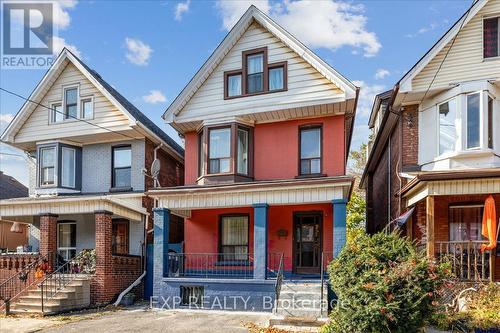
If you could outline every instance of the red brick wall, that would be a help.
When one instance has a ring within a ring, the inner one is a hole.
[[[184,167],[181,162],[178,161],[162,149],[157,149],[157,157],[160,161],[161,167],[158,179],[160,183],[161,187],[167,187],[180,186],[184,184]],[[150,172],[151,165],[154,159],[154,148],[157,146],[152,142],[146,139],[145,146],[145,168]],[[153,179],[149,177],[145,177],[145,187],[146,191],[153,188]]]
[[[55,254],[57,251],[57,222],[58,216],[54,214],[45,214],[40,214],[40,240],[39,251],[41,255]]]
[[[402,159],[403,167],[410,166],[414,166],[418,165],[418,105],[412,105],[408,106],[405,106],[402,112],[402,121],[400,122],[402,126],[402,152],[403,150]]]

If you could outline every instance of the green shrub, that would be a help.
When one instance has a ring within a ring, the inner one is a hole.
[[[329,272],[332,288],[338,297],[338,301],[331,314],[329,323],[323,327],[322,333],[339,332],[417,332],[433,312],[434,291],[440,286],[450,270],[448,265],[436,266],[428,260],[423,253],[418,252],[410,241],[395,234],[386,234],[380,233],[373,236],[361,235],[345,246],[338,258],[330,263]]]

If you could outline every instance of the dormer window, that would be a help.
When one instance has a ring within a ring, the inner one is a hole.
[[[266,47],[255,49],[242,52],[242,68],[224,72],[224,98],[228,99],[240,97],[244,97],[267,93],[285,91],[287,90],[287,62],[268,63],[268,51]]]
[[[62,88],[62,96],[61,100],[57,100],[50,103],[49,123],[57,123],[79,119],[94,119],[94,97],[91,95],[80,96],[80,90],[78,85],[73,85],[71,86],[66,86]]]
[[[483,40],[484,58],[489,58],[496,57],[500,56],[500,28],[499,30],[500,17],[494,17],[492,18],[488,18],[483,21]]]

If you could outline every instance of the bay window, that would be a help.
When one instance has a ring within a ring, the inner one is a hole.
[[[49,186],[55,184],[55,177],[56,155],[56,147],[50,147],[46,148],[40,148],[40,186]]]
[[[500,17],[494,17],[490,18],[484,19],[483,24],[483,52],[484,58],[489,58],[496,57],[500,56],[500,28],[499,30]]]
[[[223,261],[243,261],[248,260],[248,254],[249,224],[247,215],[240,216],[221,216],[220,227],[219,245]]]
[[[493,134],[493,121],[494,123],[493,114],[493,99],[492,97],[488,95],[488,105],[487,103],[488,111],[487,117],[488,119],[488,127],[487,136],[488,148],[493,149],[493,139],[494,141]]]
[[[237,133],[237,172],[244,175],[248,174],[248,160],[249,138],[249,131],[242,128],[238,128]]]
[[[322,170],[321,171],[322,150],[321,135],[322,137],[321,130],[322,131],[320,126],[308,126],[300,129],[299,139],[300,151],[300,175],[312,175],[321,174]]]
[[[131,166],[132,162],[131,145],[125,146],[112,147],[112,188],[131,188]]]
[[[454,152],[456,147],[457,135],[456,121],[457,119],[456,101],[457,100],[453,99],[439,105],[439,153],[442,154],[452,152]]]
[[[212,174],[222,173],[226,173],[230,172],[231,150],[231,128],[227,127],[228,128],[214,129],[209,130],[209,173]]]

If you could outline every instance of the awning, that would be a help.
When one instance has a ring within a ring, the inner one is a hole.
[[[413,211],[414,211],[414,207],[411,208],[394,220],[394,223],[399,227],[403,226],[412,215]]]

